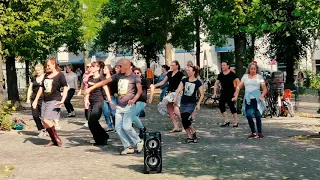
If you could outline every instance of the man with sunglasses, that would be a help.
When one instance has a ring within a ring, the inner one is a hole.
[[[116,117],[115,127],[117,132],[124,147],[124,150],[119,154],[124,155],[129,154],[133,154],[134,152],[133,146],[136,146],[137,152],[139,153],[143,150],[143,146],[144,142],[140,139],[138,135],[132,126],[132,118],[134,114],[135,110],[135,104],[137,100],[138,100],[142,93],[141,79],[137,75],[133,73],[130,60],[126,59],[121,59],[119,62],[120,73],[112,75],[111,77],[98,83],[91,87],[85,90],[85,94],[89,94],[93,90],[97,88],[101,87],[112,82],[117,82],[118,86],[118,104],[116,108],[116,112],[115,119]]]

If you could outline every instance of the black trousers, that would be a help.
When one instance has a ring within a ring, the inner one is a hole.
[[[40,130],[44,129],[44,128],[41,121],[40,116],[41,118],[41,111],[42,101],[38,101],[38,105],[37,105],[36,109],[33,109],[32,105],[33,101],[32,100],[31,105],[32,115],[35,122],[38,130]]]
[[[232,101],[233,95],[232,96],[228,95],[228,96],[222,94],[220,97],[219,104],[219,108],[221,113],[227,112],[226,111],[226,106],[225,104],[227,103],[230,109],[232,114],[238,113],[237,112],[237,111],[235,107],[235,102]]]
[[[104,144],[109,137],[107,133],[105,131],[101,126],[99,122],[99,120],[102,114],[104,103],[104,101],[100,102],[90,102],[90,105],[88,113],[89,118],[88,122],[89,128],[92,134],[94,139],[97,144]]]
[[[191,117],[191,113],[185,112],[183,113],[181,113],[182,124],[184,128],[184,129],[188,129],[191,125],[192,124],[190,120],[189,119],[190,115]]]
[[[75,91],[76,90],[72,88],[71,87],[68,91],[66,99],[64,103],[65,106],[67,111],[69,112],[67,113],[70,113],[74,111],[73,105],[71,104],[71,100],[74,95]]]

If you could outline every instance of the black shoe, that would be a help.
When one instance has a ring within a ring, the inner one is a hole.
[[[145,131],[146,133],[146,128],[144,127],[145,128],[141,128],[139,134],[140,139],[143,139],[143,135]]]
[[[194,143],[194,139],[188,138],[184,141],[184,143],[189,144],[190,143]]]
[[[233,124],[233,127],[238,127],[239,123],[235,124]]]
[[[227,122],[223,124],[219,127],[224,127],[228,126],[229,127],[230,126],[230,122]]]

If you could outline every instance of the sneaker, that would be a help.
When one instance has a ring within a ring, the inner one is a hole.
[[[136,147],[137,145],[137,153],[141,153],[143,149],[144,143],[144,141],[142,140],[138,143],[137,143]]]
[[[67,117],[75,117],[75,115],[76,117],[75,112],[70,112],[72,113],[68,113]]]
[[[140,139],[143,139],[144,132],[146,132],[146,128],[144,127],[145,128],[141,128],[139,134]]]
[[[247,139],[252,139],[257,138],[259,137],[255,134],[252,134],[248,136]]]
[[[88,127],[88,122],[87,122],[82,126],[87,127]]]
[[[197,143],[198,141],[198,139],[196,135],[196,131],[193,135],[193,143]]]
[[[123,150],[120,154],[121,155],[133,154],[134,153],[134,149],[132,148],[127,148]]]
[[[44,138],[47,134],[46,129],[43,129],[39,131],[38,137],[40,138]]]
[[[263,139],[264,137],[265,136],[261,134],[263,133],[258,133],[258,138]]]

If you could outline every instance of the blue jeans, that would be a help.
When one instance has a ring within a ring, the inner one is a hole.
[[[115,123],[115,128],[117,132],[124,147],[125,148],[129,147],[132,145],[134,146],[141,141],[138,135],[132,126],[132,118],[134,114],[135,110],[135,105],[128,106],[128,105],[125,107],[123,107],[117,106],[115,118],[116,118]],[[132,142],[133,144],[130,143]]]
[[[113,124],[110,116],[115,116],[116,109],[112,109],[109,103],[107,102],[109,101],[104,101],[104,104],[103,113],[105,117],[106,123],[107,124],[109,128],[113,128]],[[117,105],[117,97],[116,99],[113,95],[111,98],[111,99],[114,105]]]
[[[256,133],[255,126],[255,124],[253,120],[253,116],[255,116],[257,127],[257,129],[258,133],[262,133],[262,129],[261,116],[260,112],[257,107],[257,100],[252,98],[249,106],[246,102],[245,110],[246,116],[252,133]]]
[[[138,101],[138,103],[137,101],[135,105],[134,116],[132,118],[133,123],[137,125],[139,129],[145,128],[144,127],[139,117],[142,110],[144,110],[144,109],[146,105],[146,103],[144,102]]]
[[[165,89],[161,89],[160,97],[160,101],[162,101],[166,94],[167,88],[163,88]]]

